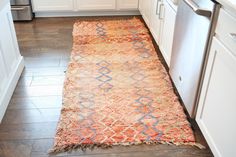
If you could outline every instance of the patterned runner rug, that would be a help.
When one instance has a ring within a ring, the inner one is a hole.
[[[148,31],[142,21],[136,17],[131,19],[115,20],[105,20],[79,21],[74,24],[73,36],[74,42],[70,61],[66,75],[66,79],[64,84],[63,105],[55,139],[54,148],[50,152],[62,152],[77,148],[93,148],[94,146],[103,147],[107,147],[115,145],[149,144],[156,143],[183,145],[197,145],[192,130],[181,105],[173,90],[168,74],[158,58]]]

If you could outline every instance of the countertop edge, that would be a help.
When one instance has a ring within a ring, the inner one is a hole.
[[[222,5],[222,7],[230,11],[231,13],[232,11],[235,15],[236,17],[236,0],[215,0]]]

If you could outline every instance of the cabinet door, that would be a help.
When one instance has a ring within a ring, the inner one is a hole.
[[[7,69],[2,55],[3,53],[1,45],[0,46],[0,93],[2,93],[4,89],[7,84],[7,82],[8,76],[6,71]]]
[[[116,0],[77,0],[77,8],[79,11],[94,10],[115,10],[116,8]]]
[[[130,10],[134,9],[134,10],[138,9],[139,0],[117,0],[118,8],[119,9],[123,9],[128,10],[132,9]]]
[[[73,11],[74,7],[74,0],[32,0],[33,10],[34,12],[47,11]]]
[[[139,9],[144,20],[147,26],[150,27],[151,16],[152,0],[140,0],[139,3]]]
[[[144,2],[147,0],[139,0],[139,6],[138,7],[141,14],[142,15],[143,15],[144,9]]]
[[[151,11],[151,17],[150,26],[150,30],[157,44],[159,45],[160,41],[160,34],[162,22],[163,20],[160,19],[160,5],[162,5],[162,0],[151,0],[152,4]]]
[[[2,56],[1,55],[4,64],[5,64],[4,68],[5,68],[8,75],[13,72],[14,67],[15,68],[17,60],[19,57],[19,50],[16,37],[15,32],[14,26],[12,22],[12,16],[10,10],[10,6],[8,6],[3,9],[3,10],[0,11],[0,24],[1,28],[4,28],[4,31],[0,31],[0,45]]]
[[[163,21],[161,33],[160,38],[161,38],[160,41],[159,47],[165,60],[169,67],[171,58],[172,50],[173,40],[174,36],[174,32],[176,16],[176,12],[170,5],[166,0],[164,0],[163,3],[164,4],[160,6],[160,17]]]
[[[207,141],[211,149],[215,156],[220,157],[233,157],[236,153],[235,145],[236,133],[236,127],[235,123],[236,115],[236,77],[236,55],[234,54],[224,47],[224,45],[219,42],[218,39],[214,38],[213,41],[209,57],[205,76],[201,94],[198,109],[196,118],[197,122]]]

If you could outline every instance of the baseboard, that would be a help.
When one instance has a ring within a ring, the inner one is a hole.
[[[1,92],[0,99],[0,124],[2,120],[4,116],[4,115],[9,103],[15,88],[22,72],[24,68],[24,60],[22,56],[21,56],[14,71],[12,73],[10,77],[7,85],[4,91],[3,92],[2,94]]]
[[[89,11],[73,12],[35,12],[35,17],[68,17],[85,16],[115,16],[132,15],[140,15],[140,12],[137,10],[134,10],[130,11]]]

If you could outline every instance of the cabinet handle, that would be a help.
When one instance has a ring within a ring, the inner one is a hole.
[[[161,21],[164,17],[163,16],[164,12],[163,14],[164,4],[162,4],[164,3],[160,4],[160,7],[159,18]]]
[[[236,40],[236,33],[229,33],[229,35],[235,42]]]
[[[161,1],[157,0],[156,9],[156,15],[159,15],[160,14],[159,9],[159,2]]]

